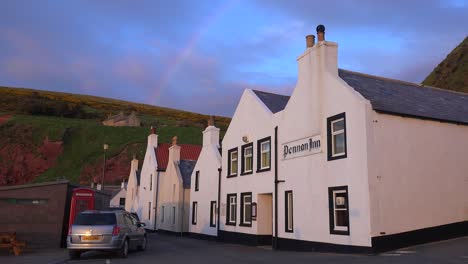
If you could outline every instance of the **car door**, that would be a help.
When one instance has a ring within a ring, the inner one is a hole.
[[[139,243],[137,233],[137,226],[134,224],[132,219],[129,214],[126,213],[122,216],[124,216],[125,222],[126,227],[128,231],[128,236],[130,240],[130,246],[133,248],[137,246],[138,246]]]

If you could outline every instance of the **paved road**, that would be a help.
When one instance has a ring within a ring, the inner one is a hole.
[[[193,264],[200,263],[207,264],[214,263],[218,264],[260,263],[270,264],[277,263],[285,264],[300,263],[357,263],[361,264],[372,263],[421,263],[425,264],[439,263],[443,264],[452,263],[463,263],[468,264],[468,237],[412,247],[377,255],[356,255],[304,252],[274,251],[267,247],[252,247],[186,238],[164,235],[150,234],[149,244],[146,252],[131,252],[127,259],[121,259],[106,253],[85,253],[80,260],[66,260],[66,250],[60,250],[52,259],[36,258],[33,263],[91,264],[148,263],[188,263]],[[33,256],[26,256],[18,258],[10,257],[5,259],[0,256],[0,263],[30,263],[23,260]],[[63,261],[56,261],[61,256]]]

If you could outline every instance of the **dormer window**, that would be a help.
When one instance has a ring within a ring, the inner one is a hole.
[[[253,143],[248,143],[250,144],[243,145],[242,148],[242,166],[241,175],[251,174],[253,171]]]
[[[236,148],[234,148],[228,151],[228,177],[233,177],[237,176],[238,170],[238,149]]]
[[[346,132],[346,121],[345,112],[337,115],[327,118],[328,152],[328,161],[332,160],[339,159],[347,157],[347,146],[346,139],[347,141]]]

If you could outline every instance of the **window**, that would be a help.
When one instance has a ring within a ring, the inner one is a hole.
[[[347,141],[346,132],[346,121],[345,112],[337,115],[327,118],[327,132],[328,138],[327,142],[328,146],[327,145],[328,153],[328,160],[332,160],[339,159],[347,157],[347,148],[346,139]]]
[[[210,227],[216,227],[216,209],[217,209],[216,205],[216,201],[211,201],[210,204]]]
[[[241,171],[241,175],[251,174],[253,170],[253,143],[248,143],[250,144],[243,145],[242,148],[242,156]]]
[[[176,208],[174,207],[172,207],[172,221],[173,219],[172,224],[174,224],[176,223]]]
[[[199,171],[196,171],[195,180],[195,191],[199,191]]]
[[[285,232],[293,232],[293,195],[292,191],[285,191]]]
[[[119,205],[121,206],[125,206],[125,198],[120,198],[119,201]]]
[[[234,225],[236,224],[236,220],[237,202],[237,194],[228,194],[227,197],[227,206],[226,221],[226,225]]]
[[[152,185],[153,178],[151,173],[150,175],[150,184],[149,189],[151,192],[152,189],[152,187],[153,183]]]
[[[238,168],[238,152],[237,148],[235,148],[228,151],[228,177],[232,177],[237,176]]]
[[[163,205],[161,208],[161,223],[164,223],[165,213],[165,208]]]
[[[149,202],[148,207],[148,218],[150,221],[151,217],[151,202]]]
[[[257,143],[258,154],[257,155],[257,172],[267,171],[270,170],[271,164],[271,137],[267,137],[263,139],[260,139]]]
[[[342,186],[338,187],[329,187],[329,198],[330,232],[332,234],[345,235],[349,235],[349,215],[348,192],[348,186]]]
[[[193,202],[192,207],[192,225],[196,225],[197,223],[197,202]]]
[[[252,224],[252,193],[241,193],[241,221],[240,226],[249,226],[249,228]]]

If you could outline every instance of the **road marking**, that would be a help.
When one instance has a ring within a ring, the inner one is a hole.
[[[401,256],[401,254],[395,253],[383,253],[385,254],[380,254],[380,256]]]
[[[416,251],[400,250],[402,251],[397,251],[394,253],[403,254],[409,254],[416,253]]]

